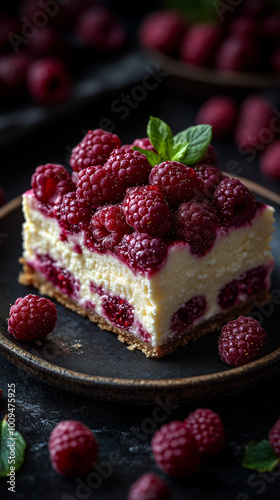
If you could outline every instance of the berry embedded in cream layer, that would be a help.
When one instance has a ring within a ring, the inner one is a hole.
[[[25,219],[23,231],[23,272],[20,276],[20,283],[37,287],[41,292],[57,299],[70,308],[98,323],[101,328],[114,331],[133,348],[140,348],[147,356],[160,357],[193,340],[221,326],[236,315],[248,313],[256,303],[268,300],[273,260],[270,248],[270,242],[273,229],[273,208],[257,202],[252,194],[242,183],[223,174],[213,162],[213,148],[208,143],[201,149],[200,156],[195,156],[185,139],[181,148],[190,155],[176,161],[169,150],[169,160],[158,161],[160,145],[156,138],[146,157],[140,147],[122,146],[113,134],[97,129],[75,148],[72,158],[73,178],[63,166],[50,164],[38,166],[32,178],[32,189],[23,195],[23,208]],[[94,163],[94,147],[99,153],[100,166]],[[136,144],[148,144],[146,139]],[[92,165],[86,166],[88,156]],[[110,146],[103,156],[106,144]]]

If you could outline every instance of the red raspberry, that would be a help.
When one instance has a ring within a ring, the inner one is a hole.
[[[280,417],[274,424],[272,428],[270,429],[268,437],[269,439],[270,444],[274,451],[277,456],[280,457]]]
[[[78,175],[77,188],[77,197],[80,202],[86,202],[89,207],[96,208],[101,205],[121,201],[125,194],[125,189],[117,183],[115,178],[111,176],[100,166],[91,166],[80,171]]]
[[[160,237],[165,235],[172,229],[172,214],[165,200],[163,195],[157,186],[140,186],[128,189],[123,204],[127,223],[131,226],[138,232],[144,232],[151,236],[158,236]]]
[[[232,71],[240,71],[249,70],[253,69],[256,65],[257,61],[257,54],[255,46],[253,40],[247,37],[236,36],[234,35],[228,35],[221,43],[216,53],[214,63],[216,68],[221,70]]]
[[[196,124],[209,124],[212,126],[212,130],[214,138],[219,138],[229,136],[233,132],[236,121],[237,115],[237,105],[234,99],[230,97],[221,95],[212,97],[203,103],[199,109],[196,118]]]
[[[197,23],[191,26],[186,32],[181,42],[180,49],[180,56],[181,60],[189,64],[198,65],[206,65],[210,63],[221,38],[221,31],[220,26],[213,23],[204,22],[202,23]]]
[[[216,238],[216,234],[219,223],[216,213],[211,204],[206,201],[201,203],[195,200],[189,202],[183,203],[175,213],[175,231],[176,237],[183,241],[189,242],[191,254],[202,256],[206,254],[212,247]]]
[[[85,202],[79,201],[76,196],[76,192],[73,191],[64,195],[62,199],[57,213],[57,217],[62,227],[67,230],[75,233],[80,231],[85,225],[89,223],[91,216],[91,211],[88,207]]]
[[[272,52],[270,58],[270,66],[271,70],[275,73],[280,73],[280,46],[277,46]]]
[[[196,165],[201,164],[207,164],[212,165],[217,167],[218,159],[217,153],[213,146],[210,144],[209,144],[205,154],[204,154],[203,158],[200,159],[198,163],[192,165],[192,169],[193,167],[195,170]]]
[[[197,176],[203,181],[203,191],[202,189],[203,195],[207,198],[212,199],[214,192],[219,184],[220,184],[222,180],[228,178],[223,172],[214,166],[207,164],[198,164],[193,166]]]
[[[234,139],[238,147],[245,151],[248,148],[252,148],[256,150],[256,152],[263,150],[268,143],[271,142],[271,121],[273,118],[273,114],[272,107],[268,100],[262,96],[257,94],[252,94],[246,98],[245,98],[241,105],[238,120],[235,131]]]
[[[4,205],[6,203],[7,199],[4,189],[0,186],[0,207]]]
[[[126,38],[126,29],[121,19],[110,9],[100,5],[83,10],[78,17],[76,24],[75,31],[78,37],[84,45],[99,52],[109,53],[115,53],[121,50],[124,46]]]
[[[72,182],[70,174],[67,171],[62,165],[49,163],[47,164],[38,166],[32,176],[31,183],[33,189],[36,197],[39,201],[53,205],[59,202],[63,195],[71,191],[74,191],[75,187]]]
[[[8,331],[17,339],[26,341],[30,341],[44,338],[53,331],[57,320],[57,314],[55,304],[49,299],[35,295],[30,294],[26,296],[18,298],[15,303],[10,309],[8,323]]]
[[[235,226],[240,226],[249,221],[255,216],[256,210],[256,201],[254,195],[237,179],[227,179],[222,180],[214,193],[212,204],[216,209],[217,213],[224,225],[228,227]]]
[[[260,169],[264,176],[279,181],[280,179],[280,139],[268,145],[265,151],[261,154],[259,162]]]
[[[230,33],[236,36],[253,38],[254,36],[258,35],[259,27],[259,26],[255,19],[249,16],[240,15],[231,21],[229,28]]]
[[[68,70],[62,60],[61,60],[56,57],[48,56],[36,60],[30,64],[27,74],[27,87],[32,98],[40,103],[47,105],[51,105],[59,103],[68,99],[71,91],[71,84]]]
[[[279,42],[280,34],[280,13],[278,12],[274,12],[267,15],[262,22],[262,34],[269,39],[274,43],[278,43]]]
[[[81,170],[90,166],[99,166],[104,164],[114,149],[120,147],[121,142],[118,136],[102,129],[96,129],[94,130],[89,130],[81,142],[73,148],[70,160],[70,164],[74,171],[78,172]]]
[[[102,244],[103,249],[113,250],[115,246],[119,244],[124,235],[132,232],[132,228],[126,222],[122,204],[117,204],[115,205],[109,205],[99,208],[92,217],[91,222],[91,226],[93,230],[93,235],[96,241]]]
[[[76,420],[66,420],[58,423],[52,431],[50,435],[48,447],[50,460],[52,465],[56,472],[66,476],[78,477],[85,476],[91,472],[93,465],[98,459],[99,446],[95,436],[91,430],[80,422]]]
[[[112,176],[117,179],[120,185],[126,188],[131,186],[147,184],[149,179],[149,175],[152,167],[148,161],[146,156],[138,151],[134,151],[129,147],[124,147],[120,149],[116,149],[112,152],[104,165],[104,169]]]
[[[148,14],[143,20],[139,29],[138,35],[141,46],[147,49],[157,50],[170,55],[175,53],[187,25],[185,21],[180,14],[170,9],[160,9]]]
[[[162,266],[166,259],[167,253],[167,244],[163,239],[156,237],[152,237],[145,233],[140,233],[134,232],[130,235],[125,235],[122,243],[121,254],[125,253],[128,257],[130,265],[138,271],[146,272],[150,274],[155,272]]]
[[[198,471],[200,467],[201,461],[199,450],[195,439],[187,429],[184,423],[179,421],[173,421],[160,427],[155,433],[152,439],[151,446],[155,461],[160,468],[168,474],[175,477],[189,477],[195,475]]]
[[[258,321],[250,317],[240,316],[235,320],[232,320],[223,326],[220,338],[218,344],[219,353],[223,362],[236,367],[250,362],[260,357],[266,346],[267,340],[267,336],[264,330]]]
[[[155,474],[148,472],[139,477],[137,481],[131,486],[127,496],[127,500],[170,500],[172,499],[170,490],[167,483],[161,478]]]
[[[157,152],[151,143],[149,138],[138,138],[134,140],[132,146],[137,146],[143,149],[148,150],[155,152]]]
[[[28,50],[37,57],[43,57],[51,55],[59,58],[65,60],[67,55],[67,51],[66,46],[62,37],[58,30],[53,27],[48,25],[39,29],[32,37],[28,42]]]
[[[176,208],[183,202],[191,200],[196,196],[200,196],[203,188],[201,180],[197,178],[196,174],[192,168],[175,161],[165,161],[153,167],[150,174],[149,180],[150,184],[158,185],[166,200],[172,208]]]
[[[199,408],[188,415],[184,422],[188,431],[191,433],[196,440],[200,453],[202,457],[213,457],[218,455],[224,450],[226,443],[226,438],[223,423],[219,415],[214,412],[211,409]]]
[[[21,24],[19,19],[3,12],[3,9],[1,9],[1,13],[0,34],[0,54],[6,53],[11,51],[11,47],[11,42],[7,36],[12,33],[18,35],[20,34]],[[18,53],[19,48],[15,48],[15,53]]]
[[[0,83],[2,96],[13,96],[14,99],[16,95],[22,94],[26,89],[26,75],[30,64],[32,60],[28,54],[24,52],[21,52],[17,54],[8,54],[0,56]]]

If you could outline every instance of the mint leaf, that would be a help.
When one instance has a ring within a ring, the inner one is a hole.
[[[158,118],[151,116],[148,123],[147,128],[147,135],[155,149],[158,153],[161,158],[165,160],[168,160],[170,156],[170,151],[173,145],[173,135],[170,127],[162,120]]]
[[[0,423],[0,477],[5,477],[10,473],[12,466],[14,471],[16,471],[21,467],[24,462],[24,455],[26,447],[25,441],[19,432],[15,431],[13,428],[9,428],[6,418]]]
[[[154,166],[158,164],[162,161],[161,157],[156,153],[153,151],[143,149],[137,146],[133,146],[132,149],[140,152],[143,154],[145,154],[149,162],[152,166]]]
[[[184,142],[182,143],[173,145],[171,152],[170,160],[179,162],[184,163],[184,160],[187,154],[189,144],[188,142]]]
[[[255,470],[259,472],[265,472],[273,470],[278,463],[280,459],[275,453],[270,444],[268,440],[263,440],[259,442],[252,441],[246,446],[245,454],[242,465],[243,467]]]
[[[191,165],[198,162],[204,155],[211,141],[212,137],[212,129],[211,125],[203,124],[202,125],[192,126],[180,132],[174,136],[174,144],[179,144],[185,142],[189,142],[189,147],[184,161],[187,165]]]

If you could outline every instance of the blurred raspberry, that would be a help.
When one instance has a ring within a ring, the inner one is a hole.
[[[139,41],[141,46],[147,49],[155,49],[170,55],[175,54],[183,34],[187,27],[187,22],[182,16],[182,15],[171,9],[159,9],[159,10],[149,13],[143,20],[140,26],[138,34]]]
[[[259,165],[260,169],[264,176],[275,180],[280,182],[280,140],[276,140],[278,141],[273,142],[267,146],[265,150],[261,155],[259,161]]]
[[[280,12],[276,11],[267,15],[263,20],[261,25],[262,33],[265,37],[269,39],[274,43],[278,43],[280,40]]]
[[[269,2],[266,1],[268,0],[247,0],[242,3],[242,10],[245,14],[256,18],[260,18],[265,14],[266,14],[269,9]]]
[[[230,136],[233,131],[236,122],[238,109],[236,101],[230,97],[221,95],[212,97],[203,103],[200,107],[197,114],[196,119],[196,124],[210,124],[212,127],[213,137],[218,138]]]
[[[26,88],[26,77],[28,70],[29,66],[32,62],[32,58],[25,52],[21,52],[17,54],[8,54],[0,56],[0,96],[14,96],[21,95],[25,92]]]
[[[67,49],[63,39],[59,31],[52,26],[48,25],[39,29],[35,35],[29,40],[27,48],[35,57],[55,56],[61,59],[65,60],[67,55]]]
[[[8,331],[17,339],[27,341],[31,341],[44,338],[53,331],[57,320],[57,313],[55,305],[50,299],[31,294],[27,295],[28,296],[18,298],[15,303],[10,309],[8,323]]]
[[[183,38],[180,45],[180,56],[181,60],[189,64],[198,65],[208,65],[211,61],[221,38],[221,29],[219,25],[208,23],[196,23],[189,28]]]
[[[82,141],[75,146],[72,151],[70,160],[70,164],[74,171],[78,172],[81,170],[90,166],[102,166],[109,157],[111,153],[115,148],[120,148],[121,142],[118,136],[99,128],[87,131],[87,132]]]
[[[243,150],[250,148],[256,149],[257,152],[262,151],[269,142],[271,142],[273,134],[275,135],[271,129],[272,120],[274,115],[273,114],[272,107],[269,101],[263,96],[256,94],[251,94],[244,99],[239,110],[239,115],[235,131],[234,138],[237,146]]]
[[[258,61],[258,52],[253,41],[250,38],[233,35],[228,35],[221,43],[215,55],[215,60],[214,64],[217,69],[229,71],[237,71],[252,70],[256,65]]]
[[[244,16],[240,15],[233,19],[229,27],[230,33],[235,36],[246,37],[252,37],[252,38],[257,35],[259,35],[259,26],[256,20],[253,18],[249,16]]]
[[[27,86],[31,97],[36,101],[45,105],[53,105],[64,101],[69,97],[71,90],[70,76],[67,68],[61,60],[55,57],[47,56],[36,60],[29,66],[27,74]]]
[[[170,490],[166,481],[161,478],[155,474],[148,472],[139,477],[135,483],[131,486],[127,496],[127,500],[170,500],[172,499]]]
[[[275,73],[280,73],[280,46],[278,46],[272,51],[269,62],[270,66],[270,69]]]
[[[226,178],[219,184],[214,193],[212,203],[216,210],[219,217],[224,225],[228,227],[235,226],[240,226],[247,222],[251,221],[256,212],[256,201],[254,195],[237,179],[232,179]]]
[[[13,49],[16,54],[25,46],[25,44],[19,43],[16,37],[10,36],[14,34],[18,36],[20,33],[21,24],[19,20],[15,17],[1,12],[0,15],[0,54],[4,54],[12,51]]]
[[[0,207],[4,205],[6,203],[7,199],[4,189],[0,186]]]
[[[150,139],[146,137],[147,138],[138,138],[133,141],[132,146],[137,146],[143,149],[152,151],[156,152],[155,148],[153,146],[150,141]]]
[[[192,165],[192,166],[194,169],[197,164],[207,164],[215,166],[218,168],[217,166],[218,160],[218,156],[216,151],[212,145],[210,144],[209,144],[206,152],[201,160],[196,164]]]
[[[226,443],[226,438],[223,423],[218,414],[207,408],[198,408],[187,416],[184,422],[188,431],[191,433],[196,440],[200,453],[202,457],[213,457],[218,455],[224,450]]]

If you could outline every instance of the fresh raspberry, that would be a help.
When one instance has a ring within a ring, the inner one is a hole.
[[[27,87],[32,98],[36,101],[45,105],[53,105],[66,100],[70,95],[71,89],[71,85],[69,72],[62,60],[52,56],[47,56],[38,59],[31,63],[28,69],[27,76]]]
[[[61,59],[65,60],[67,55],[67,51],[66,46],[62,37],[58,30],[52,26],[48,25],[37,30],[34,34],[30,39],[28,43],[28,49],[35,57],[55,56]]]
[[[155,461],[160,468],[168,474],[175,477],[189,477],[194,475],[198,472],[201,463],[201,459],[197,444],[195,439],[187,429],[184,423],[179,421],[173,421],[160,427],[155,433],[151,442],[151,446]]]
[[[7,96],[13,96],[14,99],[16,95],[22,95],[26,90],[26,77],[29,65],[31,64],[32,58],[26,52],[21,52],[17,54],[5,54],[0,57],[0,85],[2,97]]]
[[[66,420],[58,423],[51,432],[48,445],[50,461],[55,471],[62,475],[74,477],[80,477],[85,476],[91,472],[94,464],[98,459],[99,448],[98,443],[94,434],[90,429],[80,422],[76,420]]]
[[[272,107],[269,101],[263,96],[256,94],[251,94],[242,102],[236,127],[234,137],[236,143],[239,148],[240,149],[244,150],[252,148],[257,152],[262,151],[269,142],[271,142],[271,126],[273,115]]]
[[[202,23],[196,23],[187,30],[181,42],[179,55],[181,60],[186,63],[194,65],[208,65],[212,59],[215,51],[221,38],[221,30],[219,25],[208,22],[204,22]]]
[[[268,437],[270,444],[274,451],[277,456],[280,457],[280,417],[274,424],[272,428],[271,428],[269,432]]]
[[[267,336],[264,330],[258,321],[250,317],[240,316],[238,318],[229,322],[223,326],[220,338],[219,337],[218,347],[220,356],[223,362],[236,367],[250,362],[260,357],[266,346],[267,340]]]
[[[92,217],[91,222],[91,226],[93,230],[93,235],[96,241],[102,245],[105,250],[113,250],[120,242],[125,234],[128,234],[132,232],[132,228],[126,222],[122,204],[117,204],[115,205],[109,205],[99,208]]]
[[[199,162],[191,166],[194,168],[198,164],[207,164],[212,165],[217,167],[218,160],[218,156],[216,151],[214,148],[211,144],[209,144],[205,154],[204,154],[203,158],[200,159]]]
[[[250,38],[233,35],[228,35],[221,43],[215,55],[215,59],[214,64],[217,69],[228,71],[241,71],[253,69],[257,63],[257,52],[254,43]]]
[[[167,244],[163,239],[156,237],[152,237],[145,233],[140,233],[134,232],[130,235],[125,235],[122,243],[121,254],[128,256],[129,264],[135,269],[139,271],[146,272],[150,274],[155,272],[162,266],[166,259],[167,253]]]
[[[232,35],[243,37],[252,37],[252,38],[258,35],[259,27],[259,26],[255,19],[249,16],[241,15],[233,19],[231,23],[230,22],[229,30]]]
[[[15,304],[11,306],[9,314],[8,325],[8,331],[18,340],[30,341],[44,338],[53,331],[57,320],[57,314],[55,304],[50,300],[46,298],[31,294],[24,297],[20,297],[16,300]]]
[[[172,214],[167,204],[163,195],[157,186],[140,186],[128,189],[123,203],[124,205],[124,211],[127,223],[131,226],[138,232],[144,232],[151,236],[157,236],[161,237],[167,234],[171,230],[173,219]]]
[[[164,480],[157,475],[153,473],[148,472],[139,477],[137,481],[131,486],[128,493],[127,500],[170,500],[172,499],[170,490],[168,485],[165,480]]]
[[[207,308],[207,302],[205,296],[202,295],[193,297],[187,301],[177,309],[173,315],[171,321],[171,328],[174,333],[178,335],[182,333],[188,328],[200,317],[204,314]]]
[[[217,213],[224,225],[228,227],[235,226],[240,226],[245,223],[251,221],[256,212],[256,201],[254,195],[237,179],[227,179],[222,180],[214,193],[212,204],[216,209]]]
[[[90,166],[99,166],[104,164],[109,157],[111,153],[115,148],[120,148],[121,142],[118,136],[102,129],[96,129],[94,130],[89,130],[79,144],[73,148],[70,160],[70,164],[74,171],[78,172],[81,170]]]
[[[112,152],[104,165],[104,170],[118,180],[120,185],[126,188],[131,186],[147,184],[149,179],[149,175],[152,167],[148,161],[146,156],[138,151],[134,151],[129,147],[116,149]]]
[[[278,141],[273,142],[269,145],[267,147],[260,157],[259,164],[260,169],[264,176],[279,181],[280,179],[280,140],[276,140]]]
[[[208,164],[198,164],[193,166],[197,176],[203,181],[203,191],[202,189],[203,195],[207,198],[212,199],[214,192],[219,184],[220,184],[222,180],[228,178],[223,172],[216,167]]]
[[[77,199],[82,202],[85,201],[89,207],[94,208],[107,203],[113,203],[121,201],[125,194],[125,189],[117,183],[116,179],[108,174],[101,166],[91,166],[84,169],[79,172],[77,184]]]
[[[226,443],[226,437],[223,423],[219,415],[214,412],[210,409],[204,408],[199,408],[188,415],[184,422],[188,431],[192,434],[196,441],[201,455],[203,457],[213,457],[218,455],[224,450]]]
[[[71,176],[63,166],[58,164],[47,163],[47,164],[38,166],[32,176],[31,183],[33,189],[36,197],[39,201],[53,205],[59,202],[64,194],[75,190],[75,187],[71,180]]]
[[[218,138],[230,136],[233,131],[236,122],[237,114],[237,105],[236,101],[232,98],[228,96],[219,95],[221,96],[214,96],[204,102],[200,107],[197,114],[196,119],[196,124],[210,124],[212,127],[213,137]]]
[[[152,143],[151,143],[149,138],[145,137],[146,138],[138,138],[134,140],[132,146],[136,146],[143,149],[148,150],[155,152],[156,152],[155,148],[153,147]]]
[[[166,200],[171,207],[176,208],[182,203],[190,200],[197,196],[201,195],[202,189],[203,188],[201,180],[197,178],[196,174],[193,169],[179,162],[173,161],[165,161],[153,167],[150,174],[149,181],[151,185],[158,185]]]
[[[76,35],[85,46],[100,52],[111,54],[120,51],[124,46],[126,39],[126,31],[125,26],[122,21],[112,10],[101,5],[83,10],[78,17],[75,28]]]
[[[80,231],[85,225],[89,223],[91,216],[91,211],[87,205],[84,201],[79,201],[76,196],[76,192],[74,191],[69,193],[68,193],[63,196],[57,212],[57,217],[61,226],[65,229],[71,232],[76,233]]]
[[[206,201],[201,203],[195,200],[181,204],[178,210],[174,213],[175,221],[175,234],[178,239],[188,242],[190,246],[190,250],[192,254],[202,256],[206,254],[213,246],[219,224],[218,218],[213,208],[210,203]]]
[[[175,54],[178,46],[187,26],[186,21],[175,10],[169,9],[159,9],[150,13],[144,18],[140,26],[138,34],[140,45],[146,49],[157,50],[170,55]]]

